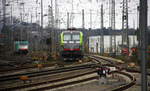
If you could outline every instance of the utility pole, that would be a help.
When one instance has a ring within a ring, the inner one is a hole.
[[[52,22],[51,20],[52,24],[52,28],[54,28],[54,20],[53,7],[53,0],[51,0],[51,18]]]
[[[128,31],[128,0],[123,0],[123,4],[122,17],[122,44],[124,47],[125,45],[127,49],[128,47],[128,53],[129,51],[129,44]]]
[[[55,2],[54,6],[55,4],[55,18],[54,20],[53,13],[53,0],[51,0],[51,4],[52,10],[51,9],[52,18],[51,16],[52,20],[52,28],[51,32],[52,46],[52,55],[55,59],[56,57],[57,50],[56,52],[57,44],[56,46],[57,42],[57,37],[58,37],[56,33],[56,29],[58,28],[58,9],[57,0],[55,0],[54,4]]]
[[[147,79],[147,64],[146,66],[147,62],[147,52],[146,54],[147,50],[147,7],[148,9],[147,4],[147,0],[140,0],[140,15],[139,19],[140,17],[139,22],[140,20],[139,24],[139,28],[141,35],[140,33],[141,37],[140,35],[140,41],[138,41],[142,43],[139,43],[140,45],[139,44],[140,50],[141,61],[140,59],[141,62],[141,86],[142,84],[141,89],[141,91],[148,91],[147,86],[148,88],[147,84],[148,86]]]
[[[49,7],[48,12],[48,26],[51,28],[53,28],[53,13],[52,8],[49,4],[48,9]]]
[[[3,4],[2,6],[2,1],[0,1],[0,22],[1,24],[2,16],[2,10]]]
[[[139,6],[137,6],[137,29],[139,29]]]
[[[109,23],[110,29],[109,27],[110,33],[110,47],[109,52],[112,53],[112,32],[111,34],[112,26],[111,22],[112,20],[112,12],[111,14],[112,10],[112,2],[111,1],[113,0],[109,0]]]
[[[6,5],[5,7],[6,3],[6,0],[2,0],[3,8],[3,30],[5,28],[6,22]]]
[[[24,12],[24,4],[23,0],[20,4],[20,12],[21,22],[23,22],[24,18],[24,14],[23,16]]]
[[[43,0],[41,0],[41,28],[43,28]]]
[[[53,0],[51,0],[51,4],[49,6],[49,12],[48,17],[49,15],[48,20],[49,18],[49,24],[51,28],[50,33],[51,42],[52,42],[50,46],[50,49],[51,55],[55,55],[54,51],[55,53],[55,38],[53,37],[55,37],[54,24],[55,24],[54,19],[53,8],[54,10],[53,5]]]
[[[115,53],[116,55],[116,38],[115,33],[111,32],[113,30],[114,32],[115,28],[115,0],[109,0],[109,15],[110,13],[109,17],[110,21],[109,20],[110,30],[110,53]]]
[[[112,0],[112,4],[111,13],[111,29],[114,30],[115,30],[115,0]],[[117,54],[116,53],[116,38],[115,31],[113,35],[112,33],[112,44],[114,51],[113,49],[113,53]]]
[[[31,13],[31,24],[32,22],[32,18],[33,16],[31,11]]]
[[[82,9],[82,27],[84,30],[85,26],[84,15],[84,9]]]
[[[13,8],[11,3],[11,23],[13,26],[13,16],[12,18],[13,14]]]
[[[92,10],[90,8],[90,27],[92,30]]]
[[[57,0],[55,0],[55,28],[58,28],[58,5],[57,2],[58,4]]]
[[[20,6],[20,10],[21,22],[25,21],[24,20],[24,15],[25,11],[24,4],[26,4],[22,1],[21,0]]]
[[[21,11],[22,11],[20,6],[20,19],[21,23],[23,21],[22,16],[22,12]]]
[[[23,16],[23,20],[24,22],[25,10],[24,5],[25,3],[24,2],[22,3],[23,7],[23,14],[22,12]]]
[[[69,12],[67,12],[67,30],[70,26],[69,25],[70,20],[69,17]]]
[[[103,27],[103,14],[104,16],[103,9],[103,3],[101,6],[101,31],[102,29],[101,33],[100,44],[100,54],[102,55],[104,52],[104,40]]]
[[[73,27],[74,23],[74,1],[72,0],[71,5],[72,7],[70,20],[71,27]]]
[[[133,29],[137,29],[135,27],[135,20],[133,18]],[[133,36],[133,47],[135,47],[135,36]]]
[[[37,16],[38,18],[37,11],[37,6],[36,9],[35,13],[36,19],[36,23],[37,21]]]
[[[24,4],[23,0],[22,0],[20,4],[20,12],[21,20],[21,24],[24,20]],[[20,40],[23,40],[23,29],[21,27],[20,32],[20,37],[21,35]]]

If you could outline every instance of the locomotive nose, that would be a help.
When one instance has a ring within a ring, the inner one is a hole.
[[[80,48],[80,44],[73,43],[75,44],[68,44],[64,45],[64,48],[67,49],[79,49]]]

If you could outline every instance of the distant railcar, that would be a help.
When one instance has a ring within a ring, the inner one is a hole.
[[[77,30],[73,31],[63,31],[61,34],[61,57],[65,60],[78,60],[83,58],[83,33],[80,31],[76,31]]]
[[[29,42],[25,40],[21,41],[15,41],[14,44],[14,52],[20,54],[27,54],[28,52]]]

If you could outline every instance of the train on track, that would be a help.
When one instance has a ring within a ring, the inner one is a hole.
[[[67,31],[63,31],[61,34],[61,53],[60,51],[61,57],[65,60],[78,60],[83,58],[83,34],[82,32],[75,29],[71,30],[73,29],[68,29]]]
[[[14,41],[14,52],[17,54],[27,54],[29,50],[28,51],[29,46],[29,42],[25,40],[20,40],[22,41]]]

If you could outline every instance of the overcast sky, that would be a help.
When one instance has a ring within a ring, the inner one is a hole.
[[[58,4],[58,18],[60,21],[60,28],[66,28],[67,26],[67,12],[69,12],[71,14],[72,11],[74,13],[71,18],[73,19],[71,25],[73,27],[81,28],[82,26],[82,16],[81,12],[83,8],[85,11],[85,26],[86,28],[90,28],[90,24],[92,24],[92,28],[100,28],[100,19],[101,21],[100,14],[100,5],[103,4],[104,8],[104,27],[109,27],[109,0],[62,0],[57,0]],[[24,21],[29,22],[31,22],[31,14],[32,16],[32,22],[36,22],[40,23],[40,14],[39,15],[38,13],[40,13],[40,3],[41,0],[6,0],[9,1],[15,1],[13,4],[13,16],[18,16],[16,17],[20,18],[20,12],[23,11],[23,7],[20,8],[18,7],[20,2],[25,2],[24,19]],[[138,0],[129,0],[129,28],[137,27],[137,7],[139,4]],[[116,27],[117,29],[121,29],[122,27],[122,6],[121,2],[124,0],[116,0]],[[51,5],[51,0],[43,0],[43,6],[44,14],[48,14],[48,5]],[[44,19],[44,26],[47,26],[48,22],[48,16],[45,16]],[[148,12],[150,13],[150,0],[148,0]],[[92,22],[90,22],[90,10],[92,10]],[[55,11],[55,3],[54,1],[56,0],[53,0],[53,11]],[[148,16],[148,25],[150,25],[150,14]],[[9,12],[11,11],[10,7],[7,7],[7,12]],[[36,9],[37,7],[37,14],[38,14],[37,18],[36,17]],[[72,1],[73,1],[73,10],[72,7]],[[18,1],[18,3],[16,2]],[[55,15],[55,12],[54,13]]]

